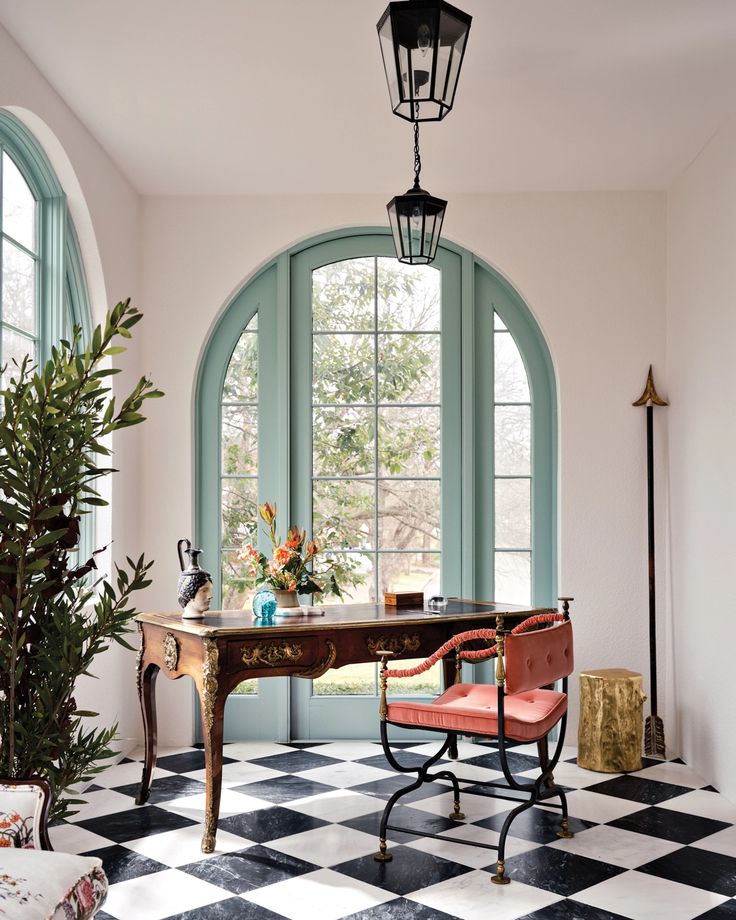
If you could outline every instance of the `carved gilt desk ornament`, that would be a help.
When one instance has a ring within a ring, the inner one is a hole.
[[[191,543],[188,539],[182,539],[177,542],[177,551],[181,570],[178,580],[178,601],[183,610],[182,617],[194,619],[203,618],[210,607],[213,593],[211,574],[199,566],[198,559],[203,551],[192,548]],[[184,553],[189,557],[190,565],[185,569],[182,549],[185,545]]]

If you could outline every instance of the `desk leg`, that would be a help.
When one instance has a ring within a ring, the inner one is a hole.
[[[157,752],[157,723],[155,693],[155,684],[160,669],[154,663],[143,667],[142,659],[139,665],[138,687],[144,727],[145,739],[145,754],[140,788],[136,801],[136,805],[143,805],[149,797],[152,775],[156,760]]]
[[[204,657],[201,682],[199,687],[205,751],[206,789],[206,799],[204,829],[201,847],[203,853],[210,853],[214,852],[219,811],[222,777],[222,759],[224,708],[227,694],[221,694],[218,683],[219,665],[219,654],[216,640],[204,639]]]

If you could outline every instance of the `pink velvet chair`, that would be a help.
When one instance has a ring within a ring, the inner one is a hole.
[[[574,667],[572,626],[566,602],[563,614],[549,613],[530,617],[510,631],[505,630],[502,618],[497,619],[497,628],[466,631],[455,636],[415,669],[388,669],[389,650],[376,650],[381,659],[380,729],[384,754],[393,768],[402,773],[418,773],[415,780],[392,795],[384,809],[379,834],[378,862],[393,859],[386,845],[386,831],[395,830],[418,834],[422,832],[389,824],[390,812],[402,796],[437,778],[450,780],[454,793],[454,809],[449,819],[460,822],[465,818],[460,809],[460,783],[487,786],[499,790],[489,794],[519,802],[521,792],[526,797],[505,818],[496,847],[455,838],[455,842],[462,842],[497,850],[497,871],[490,881],[504,885],[510,880],[504,871],[506,837],[516,816],[538,803],[561,809],[560,837],[570,837],[566,796],[552,776],[564,743],[567,707],[567,680]],[[446,753],[455,750],[458,734],[497,739],[504,781],[463,780],[443,764],[439,770],[430,772]],[[453,651],[457,659],[456,682],[433,701],[398,700],[390,702],[387,695],[388,681],[419,674]],[[446,736],[438,750],[420,767],[402,767],[389,747],[387,725],[440,732]],[[539,772],[535,779],[514,778],[509,767],[506,746],[508,741],[538,744]],[[461,661],[482,661],[496,656],[496,684],[465,684],[460,682]],[[554,751],[551,757],[548,736],[558,726]],[[552,688],[559,681],[559,689]]]

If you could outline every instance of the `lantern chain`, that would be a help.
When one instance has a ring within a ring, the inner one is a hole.
[[[420,183],[421,161],[419,143],[419,123],[417,120],[414,124],[414,171],[415,175],[414,182],[414,189],[420,189]]]

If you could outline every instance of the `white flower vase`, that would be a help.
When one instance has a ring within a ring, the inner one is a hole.
[[[297,592],[295,591],[273,589],[273,594],[275,595],[277,603],[276,616],[288,617],[301,616],[302,612]]]

